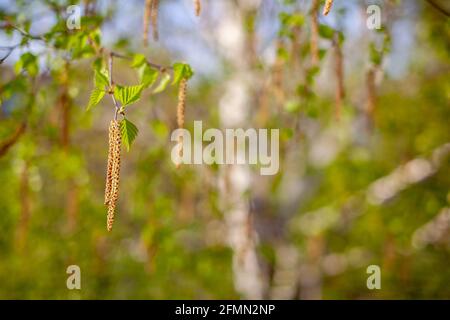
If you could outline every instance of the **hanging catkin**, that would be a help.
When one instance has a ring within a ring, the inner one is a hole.
[[[107,230],[111,232],[114,220],[115,209],[118,197],[119,186],[120,176],[120,164],[121,142],[121,132],[119,124],[116,120],[111,122],[113,127],[112,132],[112,140],[111,157],[112,161],[111,180],[109,195],[107,219]]]
[[[158,25],[158,18],[159,4],[159,0],[152,0],[151,11],[151,20],[153,32],[153,38],[156,42],[159,38]]]
[[[194,0],[195,15],[198,16],[200,15],[201,11],[201,4],[200,0]]]
[[[319,5],[319,0],[313,0],[311,10],[311,32],[310,47],[311,51],[312,65],[315,66],[318,64],[319,60],[319,52],[318,43],[319,29],[318,16],[317,16]]]
[[[113,119],[110,123],[109,128],[109,147],[108,152],[107,169],[106,178],[105,193],[105,197],[104,204],[107,205],[109,204],[110,198],[112,179],[113,161],[113,157],[114,143],[113,145],[114,138],[115,122]]]
[[[186,95],[187,85],[187,79],[184,78],[180,80],[178,97],[177,112],[177,122],[178,128],[182,128],[184,127],[185,115]],[[180,159],[183,155],[183,135],[179,134],[178,139],[179,153]]]
[[[145,0],[145,4],[143,22],[143,42],[144,46],[147,46],[148,44],[148,36],[149,30],[150,20],[152,9],[152,0]]]
[[[337,83],[336,88],[336,106],[335,113],[338,120],[340,117],[343,99],[345,98],[344,77],[344,72],[343,59],[341,45],[339,42],[339,38],[336,34],[334,41],[333,41],[335,57],[335,74]]]
[[[376,98],[375,77],[375,69],[376,68],[372,67],[368,70],[366,77],[366,88],[367,92],[366,111],[369,118],[369,119],[373,120],[373,114],[376,107]]]
[[[333,4],[333,0],[327,0],[324,7],[323,11],[323,15],[325,16],[329,13],[331,9]]]

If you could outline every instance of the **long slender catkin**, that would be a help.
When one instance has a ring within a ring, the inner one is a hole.
[[[115,122],[113,119],[110,123],[109,128],[109,144],[108,153],[107,168],[106,179],[105,190],[105,194],[104,205],[108,205],[110,201],[111,189],[112,180],[113,160],[113,155],[114,143],[113,145],[115,130]]]
[[[376,106],[376,97],[375,72],[375,68],[371,67],[368,71],[366,77],[366,88],[367,92],[366,111],[368,116],[372,119]]]
[[[121,144],[121,132],[119,124],[117,121],[114,121],[113,139],[112,160],[113,161],[111,179],[111,187],[108,206],[107,223],[107,230],[111,232],[113,224],[114,221],[115,209],[118,197],[120,177],[120,166]]]
[[[323,15],[325,16],[329,13],[331,9],[333,4],[333,0],[327,0],[324,7],[323,11]]]
[[[178,128],[184,128],[185,116],[186,95],[187,87],[187,79],[184,78],[180,80],[178,96],[177,113],[177,122]],[[179,153],[180,158],[182,157],[183,153],[183,135],[180,134],[178,137]]]
[[[159,0],[152,0],[151,13],[151,20],[153,32],[153,38],[156,42],[159,38],[158,25],[158,18],[159,4]]]
[[[337,119],[339,119],[341,114],[342,102],[345,97],[344,76],[344,67],[343,56],[341,46],[339,42],[338,36],[335,36],[334,42],[335,64],[335,74],[337,83],[336,88],[336,103],[335,114]]]
[[[145,0],[144,14],[143,21],[143,42],[144,46],[147,46],[148,44],[148,34],[149,30],[150,20],[152,9],[152,0]]]
[[[200,15],[201,11],[201,4],[200,0],[194,0],[195,15],[198,16]]]
[[[311,31],[310,46],[312,62],[312,65],[315,66],[318,64],[319,60],[319,50],[318,45],[319,29],[318,16],[319,0],[313,0],[311,10]]]

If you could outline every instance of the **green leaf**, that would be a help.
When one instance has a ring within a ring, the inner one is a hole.
[[[188,64],[178,62],[173,65],[173,73],[174,75],[172,85],[179,83],[182,78],[184,78],[188,79],[192,77],[193,73],[192,69],[191,68]]]
[[[101,30],[97,28],[98,29],[96,29],[90,33],[90,36],[91,38],[97,46],[101,46]]]
[[[126,106],[131,104],[139,100],[140,98],[141,93],[144,87],[143,85],[136,85],[134,86],[116,86],[114,90],[114,96],[121,102],[123,106]]]
[[[131,122],[128,119],[124,118],[120,123],[121,130],[122,136],[122,141],[125,146],[127,149],[128,152],[132,143],[135,139],[138,133],[138,130],[136,126]]]
[[[162,73],[162,78],[159,83],[158,85],[153,92],[154,94],[159,93],[165,90],[170,81],[170,74],[166,73]]]
[[[299,111],[300,109],[300,103],[296,100],[290,100],[285,103],[284,108],[287,112],[294,113]]]
[[[319,35],[323,38],[328,39],[332,39],[334,35],[334,29],[326,25],[322,24],[319,27]]]
[[[377,49],[374,43],[370,43],[369,50],[370,57],[370,61],[375,65],[380,65],[382,61],[382,55]]]
[[[106,71],[101,71],[95,70],[95,75],[94,79],[95,87],[104,89],[105,86],[109,86],[109,82],[108,78],[107,73]]]
[[[146,88],[151,86],[154,84],[158,77],[158,72],[156,69],[152,68],[147,64],[145,64],[140,67],[139,71],[139,75],[141,83]]]
[[[27,52],[28,53],[24,53],[16,63],[14,67],[15,73],[18,74],[23,70],[26,70],[30,76],[34,76],[37,75],[39,69],[38,64],[37,57],[31,53]]]
[[[139,68],[140,67],[146,63],[146,59],[145,55],[141,54],[135,54],[133,58],[133,60],[131,64],[131,67],[135,68]]]
[[[88,105],[86,109],[87,110],[95,106],[101,101],[105,94],[105,91],[100,88],[96,87],[97,88],[94,88],[90,96]]]

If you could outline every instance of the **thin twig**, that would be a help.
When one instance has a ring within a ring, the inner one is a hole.
[[[0,64],[2,64],[11,54],[18,46],[19,48],[20,43],[12,46],[4,46],[0,47],[0,50],[8,50],[7,54],[2,58],[0,60]]]
[[[11,136],[10,136],[5,140],[0,143],[0,157],[7,153],[7,152],[19,139],[21,135],[25,132],[27,123],[25,122],[27,121],[23,121]]]
[[[450,12],[448,11],[444,8],[439,5],[433,0],[426,0],[427,2],[437,10],[443,14],[448,17],[450,17]]]
[[[94,49],[99,55],[105,52],[108,56],[112,55],[114,57],[123,59],[128,60],[132,60],[132,57],[110,50],[104,47],[98,47],[89,35],[88,38],[88,42]],[[174,68],[171,66],[163,66],[152,62],[146,59],[146,63],[150,66],[154,68],[160,70],[158,71],[162,72],[169,70],[171,70]]]
[[[10,23],[5,23],[5,24],[0,26],[0,29],[6,29],[11,28],[17,31],[23,36],[30,39],[36,40],[40,40],[45,42],[47,41],[44,36],[40,35],[32,35],[19,27]]]
[[[118,114],[120,107],[117,101],[114,96],[113,83],[114,85],[113,79],[113,75],[112,77],[113,71],[113,58],[114,56],[112,52],[110,52],[108,57],[109,75],[109,88],[108,92],[110,95],[113,101],[115,107],[115,111],[114,120],[117,120]]]

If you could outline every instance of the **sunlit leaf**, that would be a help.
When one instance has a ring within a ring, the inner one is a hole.
[[[334,29],[326,25],[322,24],[319,27],[319,35],[323,38],[328,39],[332,39],[334,35],[335,31]]]
[[[188,79],[193,76],[193,72],[191,68],[188,64],[182,63],[175,63],[173,66],[173,80],[172,85],[174,85],[178,83],[183,78]]]
[[[23,54],[20,58],[16,63],[14,67],[15,73],[18,74],[23,70],[26,70],[30,76],[36,76],[39,70],[38,64],[37,57],[31,53],[27,52],[27,53]]]
[[[171,78],[169,73],[162,73],[162,78],[160,81],[158,85],[153,92],[154,94],[159,93],[165,90],[165,89],[169,83]]]
[[[114,96],[121,102],[123,106],[126,106],[131,104],[139,100],[142,90],[145,87],[142,85],[137,85],[133,86],[116,86],[114,90]]]
[[[131,67],[136,68],[138,68],[142,66],[146,62],[146,58],[145,55],[141,54],[135,54],[133,58],[133,60],[131,64]]]
[[[138,130],[136,126],[131,122],[128,119],[124,118],[120,123],[121,130],[122,136],[122,141],[125,146],[127,149],[127,151],[129,151],[132,143],[135,139],[138,133]]]
[[[158,72],[156,69],[152,68],[147,64],[143,64],[139,70],[139,74],[141,83],[144,87],[149,87],[153,85],[156,81],[158,77]]]
[[[95,78],[94,76],[95,87],[102,88],[102,90],[105,86],[109,86],[109,82],[106,71],[99,71],[95,70]]]
[[[105,94],[105,91],[101,89],[96,87],[97,88],[94,88],[90,96],[88,105],[86,109],[88,110],[93,107],[95,106],[101,101]]]

